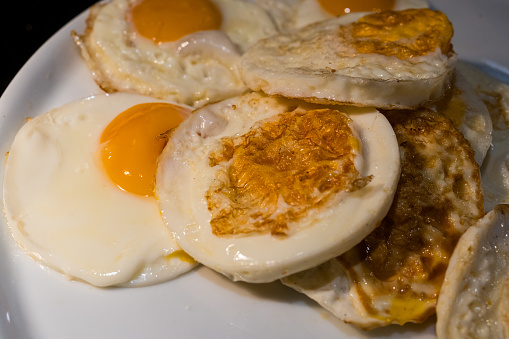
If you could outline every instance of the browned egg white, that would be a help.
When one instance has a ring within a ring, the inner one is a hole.
[[[218,178],[206,194],[208,207],[212,214],[211,226],[214,234],[219,236],[255,232],[269,232],[274,235],[286,235],[289,230],[289,223],[294,222],[305,216],[308,210],[322,206],[335,194],[342,191],[353,191],[364,186],[370,181],[371,177],[361,178],[354,165],[355,150],[359,148],[358,140],[354,136],[350,127],[351,120],[344,114],[336,110],[328,109],[318,109],[300,113],[291,112],[281,115],[275,120],[266,123],[237,138],[223,138],[222,148],[211,155],[208,161],[211,167],[223,162],[232,161],[227,170],[219,171]],[[282,210],[280,198],[288,207]]]
[[[436,111],[440,112],[450,119],[457,129],[463,122],[463,118],[466,113],[467,109],[465,103],[461,98],[462,91],[453,83],[450,90],[446,92],[443,98],[436,103]]]
[[[378,228],[353,249],[339,257],[356,289],[363,305],[369,315],[388,324],[423,321],[434,312],[438,295],[451,254],[458,239],[465,229],[484,215],[482,192],[480,186],[480,172],[471,148],[460,132],[455,129],[450,121],[438,113],[423,110],[419,111],[385,112],[395,131],[402,156],[402,173],[391,209]]]
[[[503,104],[504,98],[502,93],[494,91],[485,91],[479,90],[479,93],[482,97],[483,101],[488,108],[490,112],[493,123],[494,130],[502,130],[506,129],[509,125],[509,120],[506,114],[504,114],[505,105]]]
[[[357,52],[365,54],[374,53],[389,56],[395,56],[404,60],[434,52],[437,48],[441,49],[442,53],[447,54],[452,48],[450,42],[453,35],[453,27],[446,15],[441,12],[428,9],[410,9],[401,11],[385,11],[364,16],[357,21],[339,28],[339,36],[353,46]]]

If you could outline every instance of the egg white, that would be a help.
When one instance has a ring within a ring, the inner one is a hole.
[[[256,0],[256,3],[266,10],[272,18],[281,32],[287,32],[292,30],[301,28],[307,25],[317,22],[333,18],[334,16],[322,8],[318,0]],[[427,1],[423,0],[396,0],[392,9],[395,10],[401,10],[409,8],[425,8],[429,7]]]
[[[179,245],[197,261],[233,279],[251,282],[269,282],[284,276],[316,265],[340,254],[353,246],[378,225],[390,206],[399,176],[399,154],[394,132],[384,116],[373,109],[342,108],[352,118],[355,131],[362,146],[356,166],[361,176],[374,175],[373,180],[366,186],[354,192],[337,194],[327,210],[322,209],[312,210],[299,223],[298,232],[281,239],[268,234],[260,234],[237,237],[218,237],[213,234],[210,226],[211,214],[207,207],[205,195],[215,177],[217,169],[209,166],[209,153],[219,145],[223,137],[242,135],[250,130],[255,123],[277,115],[294,106],[306,109],[323,107],[295,100],[289,100],[265,96],[259,93],[252,93],[219,102],[197,110],[173,132],[171,139],[160,157],[156,182],[156,194],[163,217]]]
[[[476,90],[476,82],[478,82],[475,77],[470,76],[469,72],[465,70],[466,64],[458,61],[455,69],[455,73],[450,94],[446,92],[446,96],[437,102],[429,104],[428,107],[446,116],[452,121],[456,128],[460,130],[472,147],[475,153],[475,161],[481,166],[491,145],[493,128],[491,117],[489,110]],[[450,105],[440,106],[445,102],[449,102]]]
[[[399,142],[401,158],[401,175],[393,204],[381,225],[367,240],[343,258],[334,258],[323,264],[308,270],[300,272],[282,279],[283,284],[305,294],[342,320],[365,330],[392,324],[402,324],[406,322],[422,322],[433,313],[444,273],[440,266],[445,269],[457,238],[484,216],[483,201],[479,167],[475,160],[471,147],[464,138],[443,115],[426,110],[411,112],[385,112],[395,131]],[[380,263],[387,266],[388,272],[400,272],[390,276],[381,277],[376,272]]]
[[[454,51],[446,55],[438,48],[430,53],[405,59],[376,53],[358,53],[349,41],[343,41],[337,37],[340,28],[356,21],[367,13],[353,13],[316,23],[288,33],[276,35],[259,41],[242,55],[239,67],[242,79],[251,90],[257,91],[261,90],[270,95],[280,95],[292,98],[299,98],[317,103],[333,103],[385,109],[413,109],[440,99],[450,85],[457,57]]]
[[[485,210],[489,211],[499,204],[509,204],[509,89],[509,85],[487,74],[474,65],[464,62],[459,62],[458,67],[465,76],[472,84],[476,92],[481,98],[486,105],[490,114],[493,126],[492,139],[488,152],[482,166],[482,180],[484,195]]]
[[[222,25],[220,30],[200,31],[184,37],[177,41],[158,44],[138,34],[134,25],[128,20],[130,9],[138,0],[114,0],[99,3],[91,8],[85,32],[81,35],[75,32],[72,33],[75,43],[80,47],[82,55],[98,84],[107,92],[122,91],[135,93],[173,101],[197,107],[212,102],[241,93],[246,89],[239,76],[236,65],[242,52],[256,41],[276,33],[276,28],[264,10],[252,3],[238,0],[212,0],[222,14]],[[192,17],[188,20],[200,20]]]
[[[453,338],[507,338],[509,334],[509,327],[507,323],[507,317],[509,313],[509,274],[507,270],[509,263],[509,233],[507,227],[509,223],[509,205],[497,205],[476,225],[469,228],[461,237],[452,255],[440,293],[437,306],[437,326],[436,330],[438,339]]]
[[[81,280],[97,286],[119,285],[138,286],[157,283],[171,279],[193,268],[197,264],[182,252],[163,223],[154,198],[140,196],[122,191],[108,177],[96,153],[102,131],[116,115],[136,104],[155,101],[151,98],[118,93],[110,95],[99,95],[75,101],[29,120],[18,132],[11,147],[6,164],[3,191],[5,212],[10,230],[16,241],[28,254],[39,262],[60,272],[71,279]]]

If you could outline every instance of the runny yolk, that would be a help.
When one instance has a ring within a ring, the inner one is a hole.
[[[132,8],[132,20],[139,34],[144,37],[152,40],[157,44],[177,40],[184,36],[198,31],[209,30],[216,30],[220,28],[222,20],[221,14],[217,7],[209,0],[143,0]]]
[[[104,130],[101,136],[99,150],[100,158],[108,176],[117,186],[126,191],[143,196],[154,196],[155,175],[157,167],[157,159],[167,142],[168,131],[179,125],[189,113],[189,109],[166,103],[145,103],[134,106],[119,114]]]
[[[318,0],[318,1],[323,9],[334,16],[338,16],[352,12],[359,12],[370,11],[379,12],[385,10],[393,9],[394,4],[395,0]]]

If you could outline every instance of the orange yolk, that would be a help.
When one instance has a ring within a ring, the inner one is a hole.
[[[180,124],[189,113],[189,109],[166,103],[146,103],[134,106],[119,114],[104,130],[101,136],[99,152],[102,163],[109,177],[117,186],[126,191],[143,196],[154,196],[155,175],[157,167],[157,159],[167,142],[168,132]]]
[[[132,10],[132,20],[139,34],[144,37],[152,40],[157,44],[177,40],[187,35],[198,31],[209,30],[216,30],[220,28],[222,20],[221,13],[213,3],[209,0],[141,0]]]
[[[329,13],[335,16],[337,16],[352,12],[359,12],[370,11],[379,12],[383,10],[389,10],[393,8],[395,0],[318,0],[322,8]]]

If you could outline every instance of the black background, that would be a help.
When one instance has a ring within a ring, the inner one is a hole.
[[[38,48],[64,25],[90,6],[98,0],[71,0],[67,1],[37,0],[30,0],[22,1],[10,0],[8,6],[4,3],[0,12],[0,30],[1,34],[0,41],[0,58],[1,62],[0,67],[0,93],[3,93],[8,84],[32,54],[36,52]]]

